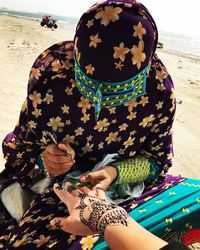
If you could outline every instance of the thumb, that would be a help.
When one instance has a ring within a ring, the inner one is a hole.
[[[96,191],[98,198],[105,199],[106,201],[106,196],[104,190],[106,190],[103,185],[103,188],[101,183],[101,185],[99,184],[98,184],[92,189],[96,190]]]
[[[53,228],[65,231],[66,232],[70,233],[70,223],[68,223],[68,219],[69,217],[66,218],[62,217],[57,217],[53,219],[50,222],[50,224]]]
[[[55,193],[59,198],[61,201],[67,205],[68,205],[69,201],[71,198],[71,196],[69,192],[67,192],[67,190],[61,188],[63,187],[60,187],[58,183],[55,183],[53,187],[53,189]]]
[[[67,156],[69,156],[74,162],[74,159],[75,155],[73,150],[72,149],[69,145],[70,144],[65,144],[62,142],[58,144],[58,147],[61,151],[66,152]]]
[[[58,144],[58,148],[62,151],[67,152],[65,153],[70,153],[70,147],[62,142]]]
[[[105,177],[105,175],[103,171],[95,171],[97,172],[92,172],[86,175],[82,176],[81,176],[80,180],[83,182],[93,182],[103,180]]]

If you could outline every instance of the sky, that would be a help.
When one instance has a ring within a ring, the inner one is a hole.
[[[185,34],[200,37],[199,18],[200,0],[140,0],[150,11],[155,20],[160,31],[166,31]],[[5,7],[9,9],[15,10],[19,10],[31,12],[42,12],[72,17],[79,18],[83,12],[89,8],[93,3],[97,2],[97,0],[32,0],[0,0],[0,7]]]

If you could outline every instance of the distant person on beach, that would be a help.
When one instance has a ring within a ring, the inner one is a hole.
[[[46,16],[42,19],[46,22],[50,21],[49,20],[49,16]]]
[[[30,72],[27,97],[22,107],[19,120],[13,132],[7,135],[3,142],[3,150],[6,162],[2,176],[18,181],[25,190],[33,186],[38,176],[34,173],[40,169],[40,175],[52,175],[54,181],[63,186],[68,178],[79,178],[81,182],[91,186],[101,185],[108,198],[118,203],[122,203],[131,216],[151,232],[161,237],[168,237],[169,241],[174,237],[179,240],[186,231],[200,226],[199,213],[199,196],[197,191],[199,187],[199,181],[168,175],[167,171],[172,165],[173,152],[172,133],[172,125],[175,113],[175,99],[173,82],[164,65],[155,53],[158,37],[156,25],[148,10],[140,3],[131,0],[114,1],[109,0],[98,2],[82,15],[76,29],[74,41],[68,41],[53,45],[42,53],[36,60]],[[79,238],[51,228],[50,221],[55,217],[62,217],[68,215],[65,205],[57,198],[51,186],[38,195],[24,215],[19,223],[11,223],[7,225],[1,226],[0,244],[6,249],[47,249],[90,249],[99,244],[98,236],[94,236]]]

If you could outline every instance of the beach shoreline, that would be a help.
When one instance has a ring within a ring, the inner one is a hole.
[[[43,51],[54,44],[66,40],[72,40],[75,32],[75,28],[65,24],[58,22],[58,29],[53,31],[47,28],[41,27],[39,21],[15,16],[0,14],[0,36],[1,42],[0,55],[1,53],[0,62],[1,65],[0,70],[0,124],[0,142],[10,132],[14,129],[14,127],[17,122],[21,106],[26,96],[26,92],[29,73],[32,65],[37,56]],[[200,178],[200,166],[198,165],[200,161],[200,133],[198,126],[200,119],[199,113],[200,107],[200,79],[199,75],[200,69],[200,57],[193,55],[166,49],[165,47],[162,49],[158,49],[157,53],[166,66],[174,81],[177,98],[177,112],[174,124],[174,152],[175,150],[174,167],[169,171],[174,174],[194,178]],[[0,149],[0,169],[3,169],[4,162],[2,152]]]

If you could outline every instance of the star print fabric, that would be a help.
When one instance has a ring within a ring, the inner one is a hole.
[[[133,157],[140,154],[156,162],[160,169],[166,172],[171,165],[171,161],[173,156],[172,141],[172,123],[174,118],[175,108],[175,101],[173,85],[172,81],[162,63],[155,55],[152,61],[152,65],[147,78],[147,87],[145,95],[137,99],[123,105],[115,107],[109,107],[102,109],[99,120],[95,122],[94,111],[94,106],[85,98],[80,93],[77,89],[74,79],[73,42],[62,42],[51,47],[41,54],[33,66],[30,76],[27,99],[22,108],[19,122],[13,132],[6,137],[3,143],[3,149],[5,157],[7,161],[6,166],[7,171],[15,174],[21,184],[29,183],[31,178],[31,172],[37,162],[38,156],[46,147],[51,142],[47,135],[48,131],[56,133],[59,142],[65,139],[72,145],[76,152],[76,157],[77,167],[84,171],[89,170],[107,154],[112,153],[117,153],[125,159]]]
[[[83,14],[77,26],[75,37],[75,55],[77,62],[84,73],[90,77],[100,81],[115,82],[124,81],[136,75],[146,67],[147,67],[155,52],[158,38],[158,33],[155,22],[146,8],[141,4],[134,1],[127,0],[119,1],[114,1],[108,0],[92,6],[87,12]]]
[[[153,166],[159,174],[149,178],[142,196],[131,201],[125,208],[130,211],[139,204],[143,203],[148,199],[160,193],[165,189],[177,184],[181,178],[166,175],[167,170],[172,166],[173,151],[172,138],[172,128],[175,112],[175,99],[173,82],[164,65],[154,52],[156,47],[157,39],[156,27],[153,20],[145,7],[133,1],[101,1],[102,5],[94,6],[85,15],[88,22],[78,23],[76,41],[66,41],[53,45],[42,53],[36,60],[31,69],[29,78],[27,96],[21,110],[19,120],[13,132],[7,135],[3,142],[3,151],[6,161],[4,173],[11,175],[24,187],[31,185],[35,181],[34,170],[37,166],[37,161],[39,156],[52,141],[48,136],[49,132],[56,134],[58,142],[64,139],[73,147],[76,153],[76,168],[83,172],[91,170],[95,164],[102,160],[105,155],[117,153],[121,158],[115,164],[120,164],[132,159],[143,157],[149,169],[150,163],[150,177]],[[49,221],[56,216],[66,216],[67,212],[64,206],[57,199],[50,187],[43,194],[39,194],[23,218],[19,225],[10,225],[3,233],[0,243],[10,249],[25,249],[31,244],[32,249],[82,249],[90,244],[90,249],[98,239],[98,235],[81,238],[55,231],[49,228]],[[149,65],[149,69],[146,75],[146,82],[144,94],[119,106],[106,106],[102,108],[97,121],[95,117],[95,108],[93,103],[80,93],[75,80],[75,57],[85,74],[95,79],[114,82],[125,80],[135,75]],[[127,16],[133,18],[134,23],[127,27],[131,31],[129,44],[125,40],[123,28],[113,29],[109,37],[100,32],[96,31],[96,24],[104,30],[115,24]],[[115,38],[115,32],[120,37],[110,48],[108,54],[101,50],[101,45],[105,45],[106,40]],[[84,28],[88,33],[86,41],[82,43],[78,27]],[[60,176],[55,180],[60,184],[65,176]],[[90,19],[90,15],[95,12],[95,20]],[[94,51],[98,51],[99,59],[97,61]],[[141,176],[137,173],[138,180],[142,181]],[[145,180],[148,174],[144,175]]]

